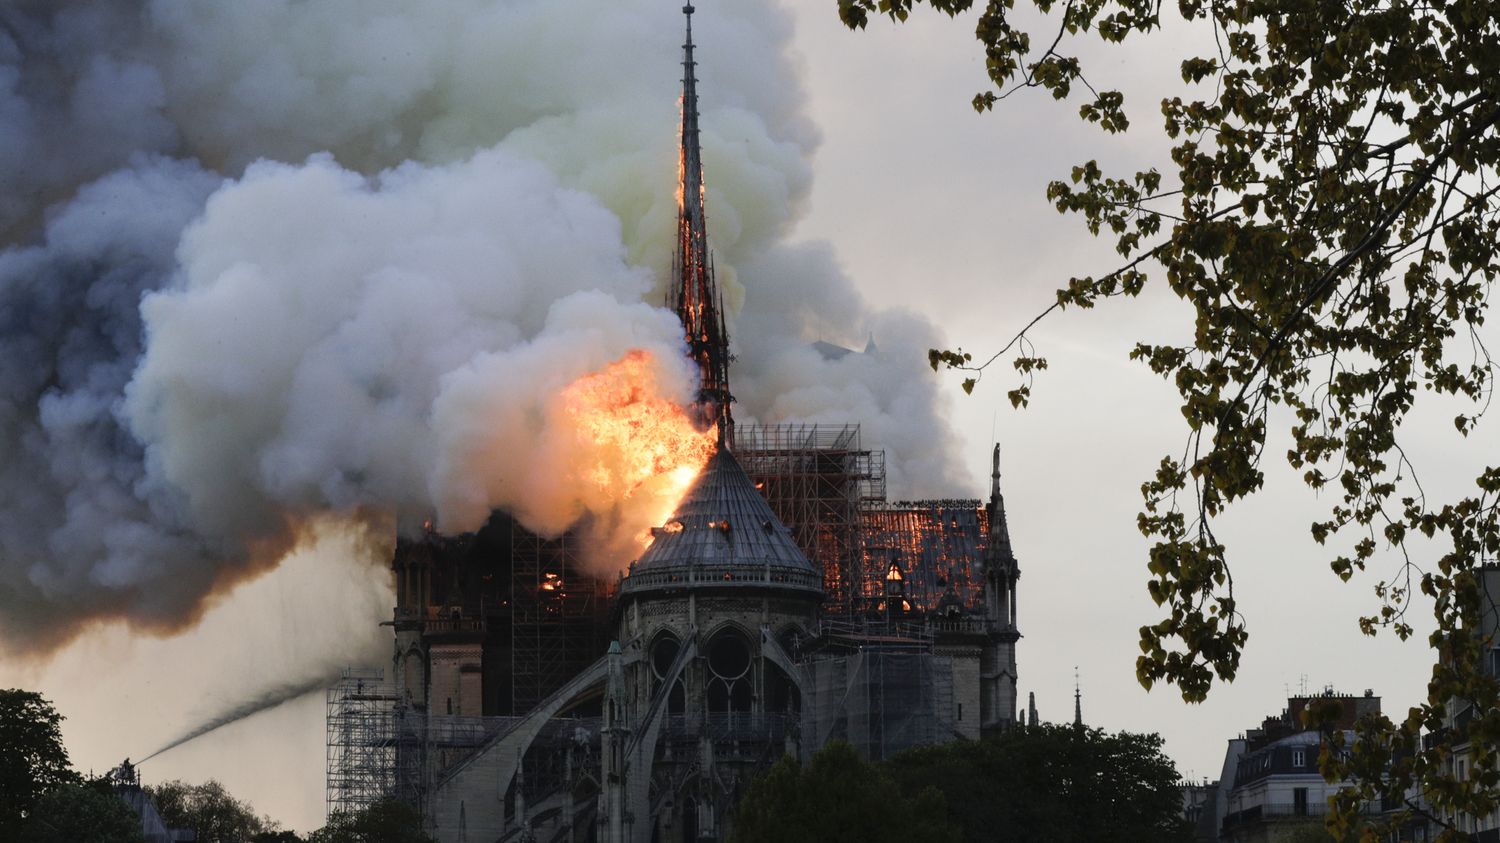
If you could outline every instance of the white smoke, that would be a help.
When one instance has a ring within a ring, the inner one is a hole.
[[[432,513],[446,529],[471,529],[498,505],[549,531],[600,504],[560,480],[558,444],[548,439],[560,388],[637,347],[653,351],[665,392],[683,400],[693,391],[674,321],[662,302],[673,232],[681,18],[677,5],[647,0],[449,0],[420,4],[381,0],[207,4],[182,0],[7,3],[0,18],[0,224],[13,241],[0,260],[0,633],[18,648],[47,648],[93,617],[116,616],[167,627],[192,617],[210,591],[276,559],[310,517]],[[730,308],[739,416],[764,421],[862,422],[867,445],[887,448],[895,494],[955,493],[954,447],[923,352],[941,337],[917,316],[870,311],[824,247],[784,242],[808,190],[815,134],[805,118],[785,13],[758,0],[723,0],[695,15],[711,241]],[[860,343],[872,332],[881,353],[827,360],[807,347],[817,337]]]
[[[441,517],[444,530],[476,529],[492,508],[529,509],[534,497],[517,478],[556,477],[565,472],[538,443],[546,405],[570,383],[638,347],[654,352],[671,397],[685,401],[693,390],[671,314],[639,302],[651,287],[650,274],[624,262],[618,221],[587,194],[561,188],[542,166],[495,150],[458,164],[430,167],[412,163],[369,180],[319,156],[300,166],[262,163],[214,195],[181,240],[179,284],[146,297],[141,306],[149,342],[124,403],[135,435],[147,447],[147,487],[179,492],[192,524],[213,535],[258,535],[291,511],[302,514],[376,507]],[[569,525],[538,508],[532,526],[559,531]],[[507,485],[486,482],[496,472],[510,479]],[[583,508],[558,501],[574,519]]]

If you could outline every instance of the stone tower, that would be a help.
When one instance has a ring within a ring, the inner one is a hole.
[[[624,828],[623,840],[693,841],[722,839],[724,818],[754,773],[789,750],[798,753],[803,689],[788,651],[810,635],[817,607],[823,596],[821,573],[806,558],[730,452],[719,449],[669,521],[653,531],[654,540],[620,583],[617,608],[624,667],[620,696],[631,737],[623,760],[625,818],[600,817],[601,831]]]
[[[1018,640],[1016,587],[1020,575],[1019,566],[1012,548],[1000,482],[1000,446],[996,444],[993,451],[991,496],[988,504],[989,538],[985,557],[984,606],[989,642],[981,657],[981,683],[982,729],[1007,728],[1016,721],[1017,695],[1016,645]]]

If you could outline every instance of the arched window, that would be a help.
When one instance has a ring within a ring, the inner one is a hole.
[[[653,677],[652,687],[654,692],[667,677],[681,650],[681,644],[677,637],[669,632],[663,631],[654,638],[649,650],[650,664]],[[685,689],[680,675],[669,692],[666,711],[670,714],[679,714],[685,711]]]
[[[709,674],[706,692],[708,707],[711,712],[749,712],[753,704],[753,694],[751,670],[752,656],[748,639],[738,631],[726,630],[715,635],[708,644],[707,655]]]

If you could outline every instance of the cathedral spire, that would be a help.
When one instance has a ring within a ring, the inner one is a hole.
[[[712,256],[708,251],[707,242],[694,53],[691,28],[692,3],[682,7],[686,18],[686,40],[683,47],[683,82],[680,150],[679,219],[669,303],[681,319],[690,356],[698,366],[700,375],[699,408],[704,420],[717,426],[721,444],[732,441],[731,396],[728,383],[729,350],[721,297],[717,289]]]

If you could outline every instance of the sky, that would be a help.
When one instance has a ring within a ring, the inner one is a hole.
[[[1138,628],[1159,618],[1145,591],[1147,543],[1134,527],[1141,483],[1164,454],[1180,450],[1184,435],[1171,388],[1126,358],[1135,341],[1185,336],[1185,308],[1152,288],[1141,299],[1050,317],[1031,335],[1051,367],[1037,378],[1029,409],[1010,408],[1004,371],[988,372],[970,397],[960,391],[957,377],[929,373],[920,355],[930,337],[988,357],[1042,309],[1069,276],[1108,270],[1113,252],[1044,201],[1045,184],[1090,157],[1117,168],[1163,165],[1163,140],[1150,102],[1182,86],[1162,44],[1185,50],[1201,34],[1170,29],[1152,41],[1087,53],[1091,77],[1125,89],[1133,127],[1125,136],[1110,138],[1076,119],[1076,104],[1023,93],[981,116],[968,103],[986,81],[971,22],[920,12],[902,27],[876,19],[864,33],[844,29],[832,1],[783,3],[776,14],[739,13],[733,28],[713,23],[714,1],[698,4],[706,141],[758,143],[757,126],[734,111],[765,116],[767,142],[742,165],[707,147],[710,238],[739,260],[746,311],[779,309],[804,286],[833,285],[828,301],[795,315],[800,336],[860,347],[866,338],[912,355],[900,377],[921,381],[922,416],[905,426],[877,400],[866,423],[865,444],[890,449],[899,467],[888,494],[892,499],[937,493],[985,496],[991,443],[1000,442],[1011,535],[1021,566],[1018,656],[1022,699],[1032,692],[1043,719],[1070,720],[1076,681],[1086,722],[1106,729],[1159,732],[1185,776],[1216,779],[1227,741],[1283,708],[1288,693],[1373,690],[1395,716],[1425,695],[1427,606],[1414,605],[1415,642],[1361,636],[1354,619],[1376,606],[1369,587],[1395,564],[1388,554],[1348,585],[1333,576],[1307,525],[1330,501],[1317,499],[1282,463],[1268,462],[1266,488],[1221,522],[1250,638],[1237,679],[1188,706],[1168,686],[1145,692],[1134,679]],[[384,665],[389,658],[391,591],[379,563],[390,553],[379,534],[313,515],[296,550],[269,571],[205,597],[199,622],[163,637],[117,621],[98,622],[46,659],[0,656],[0,685],[36,689],[57,703],[75,765],[101,772],[127,756],[139,759],[202,722],[255,698],[312,682],[345,664]],[[142,767],[146,781],[217,778],[263,813],[301,831],[323,821],[323,697],[313,691],[167,752]],[[625,263],[661,266],[650,235],[633,239],[627,201],[616,196],[617,174],[573,166],[541,122],[507,137],[508,152],[543,160],[564,182],[604,197],[604,206],[625,218]],[[1414,424],[1413,449],[1435,486],[1458,488],[1468,452],[1435,409]],[[758,412],[774,417],[778,398],[809,391],[752,347],[747,370]],[[791,198],[762,224],[732,194],[764,185],[752,177],[761,165],[785,170]],[[236,220],[231,194],[195,229],[182,259],[209,245]],[[912,457],[923,425],[953,432],[952,454]],[[863,405],[840,399],[800,413],[825,420]],[[487,123],[448,130],[483,149]],[[315,137],[279,157],[298,162],[326,140]],[[609,165],[658,177],[663,172],[626,157]],[[755,63],[770,48],[779,62],[759,80]],[[805,165],[781,162],[788,143],[806,152]],[[328,138],[340,164],[359,156]],[[665,75],[663,99],[669,110],[676,76]],[[857,379],[865,374],[837,370],[820,376]],[[649,90],[656,77],[626,70]],[[583,109],[578,131],[601,117]],[[266,171],[265,192],[286,174]],[[712,102],[727,90],[735,109]],[[533,81],[503,76],[519,91]],[[676,44],[675,32],[649,43]]]
[[[1185,777],[1218,779],[1227,741],[1284,709],[1287,694],[1373,691],[1394,718],[1423,698],[1431,660],[1421,642],[1431,628],[1430,605],[1417,602],[1409,612],[1417,633],[1410,642],[1361,635],[1355,618],[1374,611],[1373,584],[1393,571],[1397,561],[1383,550],[1367,575],[1342,584],[1326,565],[1331,555],[1312,540],[1308,524],[1334,502],[1310,493],[1282,460],[1267,460],[1265,490],[1233,509],[1220,525],[1250,637],[1236,681],[1216,686],[1205,703],[1188,705],[1166,685],[1147,692],[1134,679],[1139,627],[1161,619],[1145,590],[1147,542],[1135,528],[1140,486],[1164,455],[1180,452],[1186,439],[1173,388],[1127,358],[1135,342],[1191,338],[1191,312],[1150,288],[1140,299],[1053,315],[1031,334],[1051,367],[1036,378],[1030,407],[1014,411],[1004,393],[1016,384],[999,365],[966,398],[954,373],[947,378],[966,463],[982,477],[992,439],[1002,444],[1004,487],[1013,541],[1021,565],[1019,683],[1023,694],[1034,692],[1043,719],[1071,719],[1076,673],[1085,721],[1110,730],[1159,731]],[[1073,276],[1104,273],[1116,265],[1110,243],[1092,240],[1077,218],[1060,216],[1044,199],[1046,185],[1091,158],[1125,173],[1151,166],[1171,172],[1155,102],[1184,90],[1162,42],[1186,52],[1201,34],[1171,26],[1153,40],[1106,48],[1084,45],[1085,75],[1125,91],[1132,128],[1122,136],[1110,137],[1077,119],[1075,103],[1057,103],[1041,92],[1022,92],[981,116],[968,103],[987,81],[971,22],[918,11],[904,26],[873,19],[867,31],[850,32],[817,4],[797,4],[797,40],[807,63],[812,112],[822,133],[810,208],[797,233],[834,242],[841,260],[871,299],[932,314],[952,343],[986,359],[1051,302],[1053,292]],[[1476,442],[1451,435],[1450,415],[1430,406],[1414,418],[1409,435],[1427,481],[1456,490]],[[1282,424],[1267,453],[1285,452],[1289,424]]]

